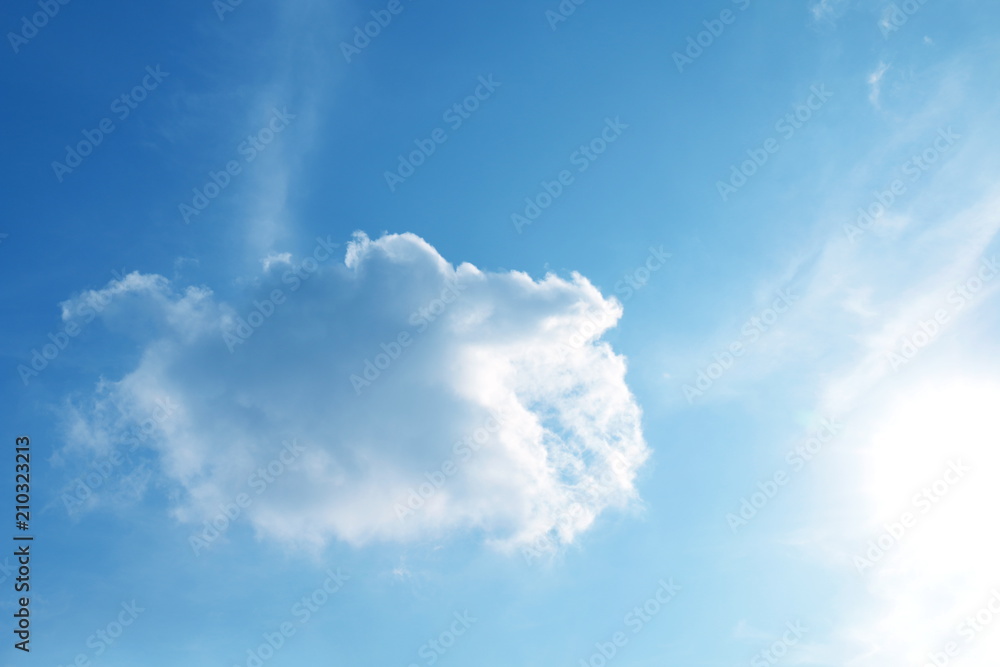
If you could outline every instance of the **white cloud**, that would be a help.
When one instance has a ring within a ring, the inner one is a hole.
[[[963,622],[983,610],[1000,586],[996,565],[1000,553],[994,530],[1000,468],[993,423],[1000,392],[996,331],[1000,191],[988,139],[994,135],[992,119],[965,111],[970,95],[966,71],[949,67],[932,94],[878,139],[818,209],[825,212],[816,236],[788,263],[800,301],[769,330],[781,347],[758,347],[774,364],[757,373],[745,356],[726,378],[730,387],[752,396],[766,377],[774,387],[810,388],[812,414],[836,418],[846,424],[842,435],[819,455],[809,472],[813,483],[795,508],[804,521],[776,539],[815,559],[845,594],[829,604],[833,629],[815,634],[814,661],[795,655],[801,664],[876,665],[925,665],[954,641],[960,650],[947,664],[994,665],[1000,648],[1000,613],[985,631],[973,635]],[[858,573],[854,559],[908,510],[918,520],[875,566]],[[968,464],[972,470],[925,514],[912,497],[947,474],[952,459]],[[886,203],[861,235],[855,235],[861,212],[880,200]],[[933,166],[912,173],[913,156],[932,154]],[[882,62],[872,75],[872,85],[884,85],[887,68]],[[947,148],[937,139],[954,128],[961,137]],[[902,184],[901,195],[888,198],[885,193],[893,183]],[[900,100],[910,97],[904,85]]]
[[[264,272],[267,273],[272,266],[279,264],[291,264],[292,256],[290,252],[276,253],[271,252],[261,260],[262,267]]]
[[[865,235],[849,241],[845,232],[855,216],[841,220],[802,280],[802,300],[775,333],[785,339],[784,364],[812,364],[810,373],[817,377],[815,413],[844,419],[848,427],[836,450],[824,455],[826,478],[819,486],[809,525],[794,538],[803,550],[816,555],[853,590],[828,643],[818,649],[831,657],[823,663],[862,666],[892,664],[930,664],[928,655],[956,642],[964,665],[993,665],[1000,637],[993,628],[966,642],[962,622],[984,607],[1000,583],[996,578],[997,542],[990,530],[999,498],[994,481],[1000,473],[992,416],[1000,396],[1000,386],[989,376],[997,371],[989,326],[1000,286],[996,245],[1000,224],[1000,190],[986,184],[972,197],[956,197],[946,162],[939,172],[922,174],[920,184],[897,203],[899,215],[909,222],[886,230],[874,224]],[[918,522],[873,567],[857,572],[854,556],[866,556],[870,544],[909,510]],[[925,513],[913,496],[948,474],[950,460],[970,464],[971,472]],[[972,154],[956,153],[953,174],[995,173]]]
[[[880,99],[882,87],[882,79],[891,66],[884,62],[880,62],[875,70],[869,74],[867,81],[869,88],[869,100],[876,109],[880,107]]]
[[[1000,386],[994,381],[926,373],[922,381],[907,389],[898,388],[883,404],[866,435],[859,458],[863,507],[852,519],[854,529],[846,529],[841,557],[865,584],[865,599],[843,624],[841,644],[858,656],[851,662],[859,667],[887,664],[931,664],[929,655],[945,656],[970,666],[993,665],[1000,641],[995,624],[1000,624],[995,595],[1000,589],[995,573],[1000,547],[991,528],[1000,493],[995,482],[1000,471],[993,426],[995,407],[1000,399]]]
[[[198,524],[244,492],[254,501],[244,512],[260,536],[314,548],[334,537],[357,545],[380,540],[412,540],[473,531],[502,549],[547,537],[570,543],[608,506],[625,507],[637,498],[633,478],[649,453],[641,432],[640,411],[625,382],[626,361],[598,338],[621,317],[621,307],[576,273],[567,280],[550,274],[539,282],[520,272],[487,273],[467,263],[454,268],[420,237],[403,233],[372,240],[359,234],[347,249],[343,264],[326,255],[329,244],[320,243],[313,256],[298,260],[275,254],[248,294],[226,303],[206,288],[179,288],[164,277],[133,274],[104,294],[86,293],[64,305],[69,317],[94,297],[111,302],[100,314],[107,326],[137,339],[142,355],[134,368],[115,381],[103,381],[88,400],[79,402],[68,433],[76,446],[104,449],[166,400],[176,408],[150,441],[160,461],[161,480],[176,487],[175,517]],[[258,496],[247,480],[294,439],[302,449]],[[399,509],[429,476],[440,483],[419,508],[401,518]]]
[[[813,16],[814,20],[828,20],[835,16],[840,9],[841,5],[844,5],[844,0],[819,0],[810,5],[810,10]]]

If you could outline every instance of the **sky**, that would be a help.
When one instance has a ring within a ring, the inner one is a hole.
[[[154,6],[38,0],[4,6],[3,214],[0,230],[3,437],[10,447],[2,484],[11,515],[25,492],[29,516],[11,516],[0,565],[1,665],[117,666],[448,665],[547,667],[994,665],[1000,649],[1000,542],[995,535],[1000,451],[995,424],[1000,398],[1000,175],[998,5],[982,0],[868,0],[476,3],[197,0]]]

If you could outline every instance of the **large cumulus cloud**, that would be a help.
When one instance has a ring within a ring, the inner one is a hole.
[[[159,482],[172,486],[176,518],[199,525],[243,493],[253,499],[241,514],[261,536],[315,548],[334,538],[354,544],[391,540],[404,541],[471,531],[500,548],[570,542],[607,507],[625,507],[637,499],[633,480],[649,453],[640,426],[640,410],[625,383],[626,363],[599,337],[621,317],[621,307],[576,273],[567,280],[550,274],[538,282],[522,272],[484,272],[467,263],[454,267],[423,239],[411,234],[387,235],[375,240],[358,233],[344,251],[320,238],[312,256],[271,255],[244,295],[224,302],[206,287],[180,287],[164,277],[134,274],[102,291],[85,293],[64,304],[64,318],[71,320],[91,301],[109,302],[99,316],[111,330],[134,332],[141,352],[135,367],[117,379],[103,380],[88,399],[77,401],[69,426],[74,445],[113,451],[140,423],[156,427],[139,445],[154,455]],[[259,474],[283,456],[278,475]]]

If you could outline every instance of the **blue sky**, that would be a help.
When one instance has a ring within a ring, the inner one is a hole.
[[[4,212],[2,227],[4,439],[31,436],[31,654],[13,648],[14,558],[0,559],[5,665],[617,665],[987,665],[1000,649],[1000,584],[994,510],[997,505],[998,311],[997,6],[981,0],[632,3],[289,2],[279,6],[204,0],[155,7],[41,0],[5,7]]]

